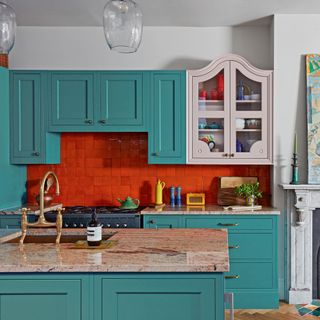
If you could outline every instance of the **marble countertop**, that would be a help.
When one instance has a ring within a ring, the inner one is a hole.
[[[270,207],[264,207],[260,210],[250,210],[250,208],[247,210],[225,210],[222,206],[214,205],[210,205],[195,207],[196,206],[188,207],[189,206],[173,207],[168,205],[164,207],[159,209],[147,207],[140,213],[145,214],[165,214],[170,215],[193,214],[216,215],[230,215],[228,214],[237,215],[280,215],[280,211],[278,209]]]
[[[28,243],[21,245],[14,243],[0,243],[0,253],[1,259],[0,272],[225,272],[229,271],[229,264],[227,230],[221,229],[129,229],[115,230],[103,230],[104,233],[116,232],[110,239],[115,244],[108,249],[76,249],[73,244],[64,243],[59,245],[44,243]],[[65,229],[62,234],[86,234],[86,229]],[[29,234],[53,233],[56,230],[30,229]]]
[[[40,212],[39,207],[40,206],[30,205],[26,204],[26,205],[19,207],[12,208],[10,209],[0,210],[0,215],[20,215],[21,213],[21,209],[24,208],[29,208],[28,214],[32,214],[39,215]],[[48,212],[49,211],[59,209],[57,208],[62,207],[62,204],[58,204],[52,204],[49,206],[44,208],[44,212]]]

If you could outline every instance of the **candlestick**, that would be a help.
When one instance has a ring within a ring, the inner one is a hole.
[[[291,166],[292,166],[292,179],[291,184],[295,185],[299,184],[299,171],[298,162],[298,158],[296,153],[294,153],[292,158],[293,162]]]
[[[298,148],[297,141],[297,133],[295,133],[294,144],[294,149],[293,153],[296,154],[297,154],[297,148],[298,150],[297,146]]]

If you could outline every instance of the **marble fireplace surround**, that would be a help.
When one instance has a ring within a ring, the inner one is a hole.
[[[287,282],[288,292],[287,299],[290,304],[299,304],[310,303],[312,300],[312,284],[313,286],[312,271],[312,246],[313,242],[312,227],[313,210],[320,208],[320,185],[313,185],[303,184],[299,185],[283,184],[281,186],[285,191],[286,195],[285,199],[286,203],[286,228],[287,250],[286,256],[287,258]]]

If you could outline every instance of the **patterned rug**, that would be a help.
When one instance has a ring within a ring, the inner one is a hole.
[[[296,307],[298,311],[301,316],[310,315],[320,317],[320,300],[314,300],[309,304],[304,304],[296,305]]]

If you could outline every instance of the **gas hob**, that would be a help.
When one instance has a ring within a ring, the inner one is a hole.
[[[88,223],[90,222],[92,213],[96,210],[98,221],[102,224],[103,228],[141,228],[141,217],[140,213],[143,208],[144,207],[140,207],[136,209],[122,209],[118,207],[106,206],[75,206],[71,207],[65,207],[65,211],[63,213],[63,228],[83,228],[87,227]],[[55,222],[56,218],[56,211],[48,211],[45,215],[46,220],[50,222]]]

